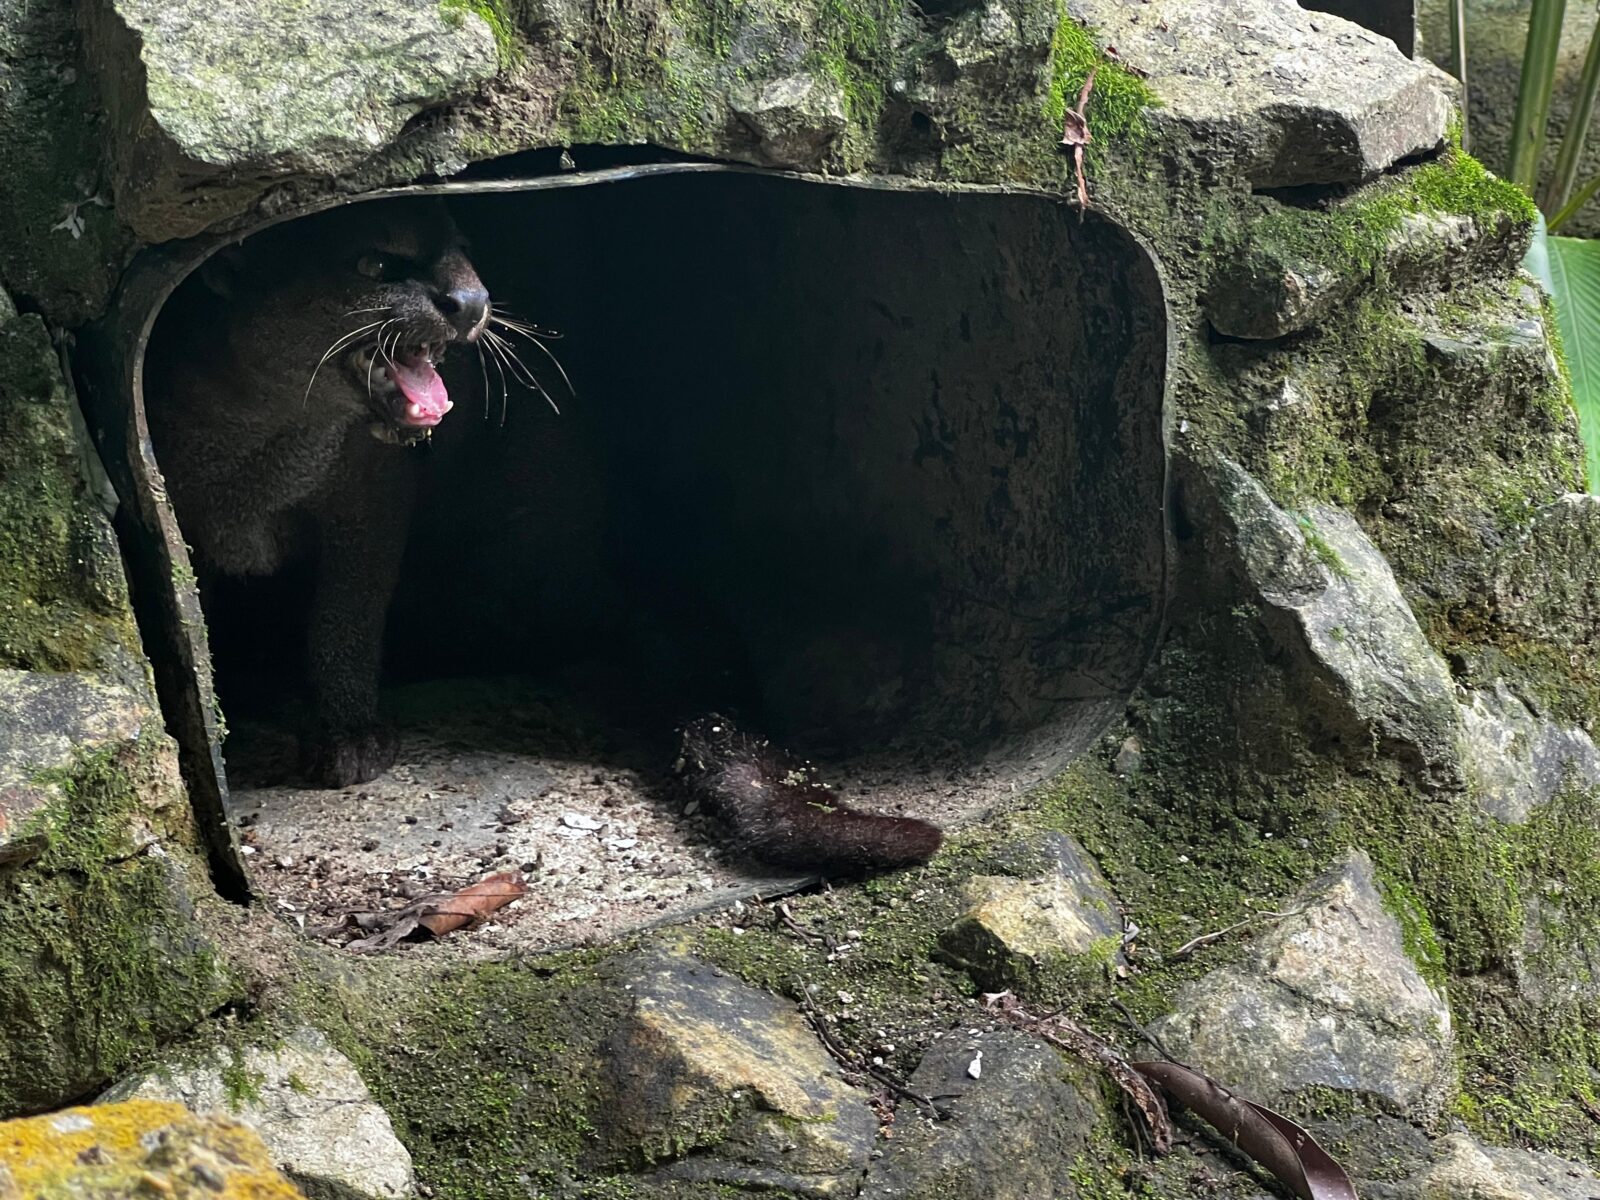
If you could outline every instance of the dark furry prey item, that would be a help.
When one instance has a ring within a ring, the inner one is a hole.
[[[688,789],[725,823],[732,844],[750,856],[775,865],[850,873],[914,865],[928,860],[940,847],[943,833],[935,826],[919,819],[862,813],[846,806],[814,779],[810,770],[765,741],[741,732],[728,719],[712,714],[684,727],[678,770]]]

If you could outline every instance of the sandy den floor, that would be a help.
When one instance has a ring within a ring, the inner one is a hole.
[[[554,692],[524,682],[476,680],[399,689],[390,698],[404,742],[398,764],[371,783],[331,792],[293,784],[294,738],[270,724],[246,723],[227,742],[234,812],[257,890],[310,935],[343,945],[389,929],[406,907],[510,870],[526,879],[527,895],[428,949],[401,942],[404,952],[490,955],[591,944],[749,899],[782,895],[815,882],[815,876],[776,873],[722,852],[712,822],[672,785],[670,730],[645,740],[591,718]],[[975,818],[1011,790],[968,774],[880,765],[821,775],[856,807],[918,815],[948,828]]]

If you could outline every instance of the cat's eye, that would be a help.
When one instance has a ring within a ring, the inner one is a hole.
[[[362,256],[356,263],[356,270],[365,277],[388,282],[396,282],[411,277],[417,266],[416,262],[404,256],[392,253],[374,252]]]

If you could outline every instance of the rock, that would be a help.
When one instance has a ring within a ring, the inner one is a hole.
[[[1320,504],[1296,518],[1275,505],[1258,482],[1237,465],[1219,458],[1210,474],[1242,570],[1271,613],[1267,625],[1283,648],[1300,659],[1321,694],[1325,716],[1354,743],[1386,745],[1430,787],[1459,788],[1466,784],[1461,761],[1462,724],[1448,667],[1427,640],[1384,558],[1348,513]]]
[[[963,909],[953,925],[939,936],[942,954],[970,974],[984,990],[996,991],[1027,982],[1050,964],[1071,957],[1090,959],[1089,966],[1108,963],[1117,956],[1121,930],[1115,898],[1091,858],[1069,838],[1055,833],[1045,846],[1053,861],[1049,873],[1027,880],[1004,876],[974,876],[965,882],[961,894]]]
[[[18,311],[12,298],[3,287],[0,287],[0,326],[5,324],[18,316]]]
[[[1216,331],[1226,336],[1252,340],[1271,340],[1309,329],[1338,314],[1342,306],[1369,283],[1367,272],[1354,266],[1337,238],[1281,245],[1271,233],[1261,233],[1239,253],[1224,257],[1206,290],[1206,316]],[[1402,214],[1373,266],[1401,288],[1412,291],[1461,277],[1509,273],[1521,259],[1529,240],[1529,227],[1503,212],[1493,211],[1481,215],[1423,212]],[[1531,335],[1524,326],[1511,336],[1532,337],[1540,353],[1548,353],[1548,343],[1535,320]],[[1347,203],[1368,203],[1371,198],[1358,195]]]
[[[1371,179],[1401,159],[1441,146],[1451,114],[1451,84],[1432,66],[1407,59],[1391,42],[1337,17],[1308,13],[1286,0],[1240,0],[1226,5],[1169,0],[1130,6],[1118,0],[1067,0],[1068,13],[1089,27],[1099,46],[1115,46],[1119,61],[1142,73],[1164,104],[1150,111],[1152,121],[1186,126],[1201,139],[1238,148],[1239,166],[1255,189]]]
[[[1035,1200],[1040,1197],[1077,1198],[1081,1159],[1102,1116],[1096,1085],[1081,1067],[1067,1064],[1060,1055],[1039,1040],[1018,1031],[1003,1030],[970,1036],[952,1032],[932,1046],[909,1081],[911,1090],[925,1096],[940,1096],[939,1104],[952,1114],[948,1121],[931,1121],[909,1101],[901,1100],[888,1150],[872,1167],[859,1194],[863,1200],[887,1196],[900,1200]],[[982,1064],[977,1079],[972,1078],[972,1062]]]
[[[1472,773],[1473,792],[1486,812],[1503,822],[1524,822],[1534,809],[1549,802],[1569,780],[1580,787],[1600,787],[1600,750],[1586,731],[1537,717],[1502,682],[1489,691],[1474,691],[1463,708],[1469,769]]]
[[[39,1117],[0,1123],[0,1198],[7,1200],[143,1200],[152,1196],[176,1200],[294,1200],[302,1195],[274,1169],[260,1138],[244,1124],[225,1117],[198,1117],[176,1104],[141,1100],[94,1108],[74,1108]]]
[[[101,187],[102,161],[94,80],[82,65],[74,4],[39,5],[29,0],[0,0],[0,161],[7,165],[0,179],[0,277],[8,289],[63,326],[76,326],[101,312],[124,263],[130,239]],[[10,306],[0,301],[0,322]]]
[[[146,723],[158,726],[160,719],[142,696],[116,681],[94,672],[53,675],[42,672],[0,670],[0,710],[6,714],[6,723],[0,729],[0,788],[29,784],[39,773],[58,770],[70,764],[78,752],[90,752],[137,738]],[[4,838],[4,822],[0,818],[0,839]]]
[[[171,1060],[117,1084],[106,1093],[103,1101],[162,1100],[178,1101],[197,1114],[224,1113],[246,1124],[260,1134],[273,1163],[313,1196],[334,1195],[344,1200],[388,1200],[415,1194],[410,1155],[396,1137],[387,1114],[372,1097],[353,1065],[315,1029],[301,1028],[273,1046],[251,1046],[232,1052],[220,1050],[198,1061]]]
[[[0,667],[61,673],[105,668],[143,688],[144,670],[127,665],[137,660],[140,645],[129,606],[119,548],[90,473],[99,463],[79,432],[77,412],[46,326],[36,315],[0,322]]]
[[[1469,276],[1509,274],[1522,260],[1531,239],[1532,227],[1500,210],[1477,214],[1418,212],[1403,214],[1386,241],[1384,255],[1386,270],[1398,283],[1411,289]]]
[[[638,959],[630,970],[633,1010],[604,1041],[599,1067],[602,1100],[595,1117],[599,1156],[609,1166],[665,1164],[657,1173],[661,1178],[790,1191],[805,1196],[851,1196],[876,1138],[876,1121],[862,1097],[840,1079],[838,1070],[796,1008],[686,956],[661,954]]]
[[[731,101],[734,114],[757,136],[761,155],[773,166],[820,169],[845,129],[846,119],[843,90],[833,78],[802,71],[735,93]]]
[[[1283,919],[1258,938],[1246,962],[1217,970],[1181,990],[1170,1013],[1153,1026],[1175,1058],[1195,1064],[1253,1101],[1275,1108],[1291,1105],[1297,1093],[1314,1088],[1353,1093],[1409,1119],[1426,1122],[1444,1109],[1456,1090],[1449,1005],[1424,980],[1406,952],[1398,923],[1384,909],[1367,856],[1357,852],[1286,906],[1297,915]]]
[[[1215,330],[1225,336],[1256,340],[1279,338],[1311,326],[1357,291],[1362,281],[1349,270],[1339,270],[1318,264],[1299,255],[1278,253],[1255,247],[1227,262],[1220,276],[1211,282],[1206,297],[1206,315]]]
[[[220,6],[198,0],[95,0],[85,8],[86,49],[97,63],[109,121],[117,210],[143,238],[154,241],[196,233],[218,217],[239,210],[238,191],[253,197],[275,177],[339,175],[390,144],[415,115],[470,92],[495,72],[499,58],[492,29],[468,4],[411,3],[260,5],[246,2]]]
[[[1142,745],[1137,735],[1129,735],[1122,742],[1112,764],[1113,772],[1122,777],[1128,777],[1138,773],[1142,759]]]
[[[1464,1133],[1454,1133],[1440,1140],[1434,1163],[1403,1193],[1419,1200],[1592,1200],[1600,1191],[1600,1178],[1585,1166],[1547,1153],[1483,1146]]]
[[[165,735],[131,613],[120,552],[94,479],[98,461],[86,447],[55,349],[40,318],[27,314],[0,323],[0,714],[0,1017],[0,1114],[37,1111],[81,1096],[231,998],[234,987],[195,911],[212,893],[178,773],[174,747]]]
[[[240,995],[240,983],[228,968],[201,912],[215,903],[178,773],[175,752],[153,714],[139,736],[76,758],[50,776],[24,788],[26,814],[13,826],[10,799],[0,802],[9,819],[5,843],[12,858],[0,871],[0,1113],[36,1112],[84,1095],[123,1071],[134,1056],[145,1055]]]
[[[1495,568],[1491,588],[1495,621],[1513,632],[1565,647],[1593,645],[1600,640],[1600,573],[1592,568],[1600,559],[1600,496],[1573,492],[1536,511],[1518,539],[1502,550]]]

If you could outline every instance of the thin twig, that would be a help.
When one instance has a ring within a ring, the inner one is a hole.
[[[867,1061],[864,1056],[840,1043],[828,1026],[826,1019],[817,1008],[808,989],[797,981],[802,1012],[830,1055],[846,1070],[869,1076],[896,1094],[913,1102],[937,1119],[944,1120],[950,1117],[949,1111],[938,1105],[933,1098],[914,1091],[892,1073]]]
[[[1300,915],[1304,909],[1281,912],[1266,912],[1256,913],[1225,928],[1197,936],[1174,951],[1168,961],[1179,961],[1187,957],[1196,950],[1216,942],[1227,936],[1256,922],[1264,920],[1279,920],[1294,916]]]
[[[1030,1031],[1048,1043],[1066,1051],[1104,1072],[1138,1107],[1149,1127],[1153,1147],[1158,1154],[1166,1154],[1172,1146],[1173,1129],[1164,1101],[1148,1080],[1107,1043],[1060,1014],[1047,1021],[1025,1010],[1010,992],[989,997],[989,1009],[1007,1022]]]

